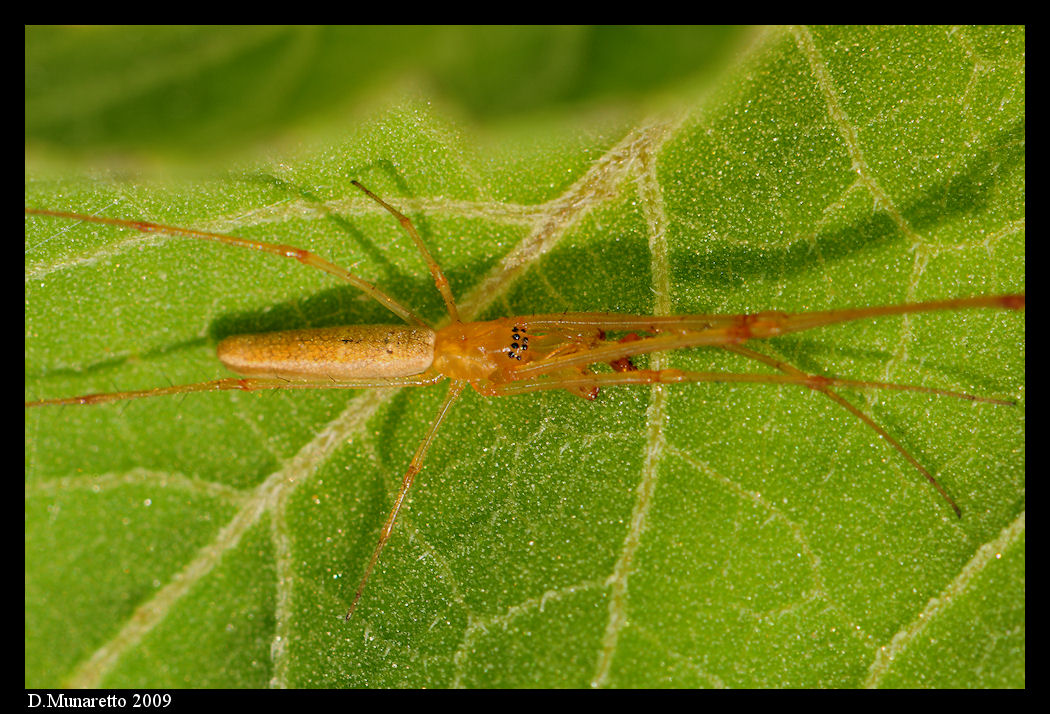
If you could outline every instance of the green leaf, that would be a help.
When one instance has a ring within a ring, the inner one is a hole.
[[[593,403],[561,391],[487,400],[469,389],[442,426],[353,620],[342,620],[406,468],[447,389],[194,394],[88,407],[33,408],[26,411],[26,686],[184,687],[709,687],[1025,687],[1025,313],[976,310],[859,321],[753,345],[810,372],[934,387],[1017,401],[1006,407],[909,392],[841,390],[932,472],[963,508],[960,520],[917,471],[864,424],[820,393],[793,386],[698,384],[607,389]],[[348,268],[436,323],[444,308],[422,261],[394,220],[349,184],[356,178],[408,214],[445,270],[468,318],[571,310],[655,313],[807,311],[1025,291],[1025,30],[942,28],[767,30],[704,91],[678,88],[680,107],[597,122],[569,112],[481,135],[420,100],[400,100],[332,141],[184,183],[123,179],[116,174],[27,171],[25,205],[184,226],[304,247]],[[216,244],[75,221],[26,216],[25,400],[195,382],[228,376],[214,358],[215,342],[232,333],[395,320],[354,289],[292,261]],[[637,360],[680,369],[766,372],[765,366],[714,348]]]

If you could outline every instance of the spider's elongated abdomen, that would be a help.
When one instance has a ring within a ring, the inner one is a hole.
[[[217,355],[224,365],[241,375],[293,379],[328,379],[332,380],[412,376],[424,372],[433,364],[435,334],[431,329],[396,325],[353,325],[234,336],[222,340],[217,347]]]

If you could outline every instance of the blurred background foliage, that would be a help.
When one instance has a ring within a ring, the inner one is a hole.
[[[30,163],[68,162],[197,165],[206,160],[226,162],[259,146],[271,150],[285,143],[342,135],[348,123],[363,120],[374,108],[412,93],[441,104],[443,111],[477,129],[494,128],[552,115],[572,122],[596,113],[627,118],[678,93],[693,96],[747,41],[749,30],[735,27],[30,27],[25,29],[25,146]]]

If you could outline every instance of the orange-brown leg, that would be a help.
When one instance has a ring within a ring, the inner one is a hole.
[[[880,426],[866,414],[831,390],[832,387],[842,387],[912,391],[1000,405],[1014,405],[1011,401],[913,385],[844,379],[807,374],[790,365],[745,348],[726,348],[780,369],[783,374],[696,372],[673,369],[653,370],[640,370],[599,374],[584,374],[568,375],[565,370],[538,377],[490,385],[486,393],[496,396],[501,396],[553,389],[575,389],[637,384],[700,382],[737,383],[794,384],[820,391],[855,415],[886,440],[912,464],[936,489],[951,506],[957,515],[962,515],[956,503],[925,468]]]
[[[918,470],[927,481],[935,488],[954,510],[957,516],[961,518],[961,510],[954,500],[928,470],[882,427],[864,412],[824,384],[818,383],[810,387],[815,390],[822,392],[835,402],[860,419]],[[742,346],[726,346],[727,350],[769,365],[788,374],[807,377],[806,373],[790,364]]]
[[[562,389],[592,386],[601,387],[662,383],[671,384],[694,382],[792,384],[817,389],[832,387],[847,387],[859,389],[877,389],[919,392],[985,403],[1009,406],[1015,405],[1015,401],[986,397],[917,385],[880,382],[811,375],[750,373],[706,372],[685,371],[676,369],[640,370],[635,371],[594,374],[581,374],[577,372],[562,372],[495,384],[487,394],[502,396],[554,389]]]
[[[417,473],[421,470],[425,456],[439,427],[452,405],[460,395],[467,383],[459,380],[451,382],[448,393],[424,438],[417,449],[407,469],[392,508],[381,531],[379,540],[370,559],[347,613],[346,620],[350,619],[362,595],[367,582],[378,560],[383,549],[390,537],[399,512]]]
[[[583,329],[613,331],[638,331],[652,333],[701,331],[713,327],[738,327],[751,332],[746,339],[774,336],[832,324],[870,318],[926,312],[983,308],[1017,310],[1025,310],[1025,294],[1008,294],[1006,295],[982,296],[883,306],[794,313],[775,311],[741,314],[691,314],[662,316],[618,314],[593,312],[538,314],[519,317],[520,321],[535,330],[555,329],[568,330]]]
[[[155,233],[206,240],[268,253],[282,257],[295,259],[301,263],[328,273],[352,284],[410,324],[428,327],[425,321],[372,284],[359,278],[348,271],[309,251],[288,245],[269,243],[227,235],[146,222],[111,218],[59,211],[25,208],[25,214],[63,218],[130,228],[147,233]]]
[[[431,385],[441,381],[445,378],[435,373],[424,373],[408,377],[364,379],[348,381],[296,381],[268,378],[227,378],[197,383],[170,386],[144,390],[92,394],[25,402],[25,407],[64,405],[86,405],[195,392],[226,391],[232,390],[251,391],[278,389],[335,389],[388,388]]]
[[[451,290],[449,282],[437,262],[431,254],[409,218],[373,193],[358,181],[354,180],[350,182],[394,216],[412,239],[422,255],[444,300],[450,317],[453,322],[460,322],[460,317]]]
[[[581,351],[523,365],[514,371],[519,378],[530,378],[572,367],[602,362],[610,363],[625,357],[651,352],[676,350],[689,347],[739,345],[753,339],[762,339],[844,322],[878,317],[940,311],[983,308],[1017,310],[1025,310],[1025,295],[999,295],[905,304],[890,306],[792,314],[777,312],[767,312],[739,315],[688,315],[659,317],[638,315],[620,315],[597,313],[576,313],[524,316],[518,320],[530,330],[541,334],[545,331],[601,330],[605,331],[634,330],[652,333],[652,336],[629,342],[605,342],[587,351]]]

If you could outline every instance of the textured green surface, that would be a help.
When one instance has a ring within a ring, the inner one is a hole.
[[[26,411],[26,685],[163,686],[665,686],[800,687],[1025,686],[1025,315],[971,311],[869,321],[799,334],[760,347],[813,372],[926,385],[1018,400],[1012,408],[914,394],[843,392],[903,443],[952,493],[965,514],[960,521],[914,469],[860,422],[819,394],[792,387],[703,385],[607,390],[591,404],[562,392],[489,400],[468,392],[443,426],[354,620],[342,619],[405,467],[444,394],[444,387],[402,391],[217,394]],[[304,246],[348,267],[436,321],[443,307],[423,264],[394,221],[348,184],[357,178],[412,216],[471,316],[571,310],[699,312],[800,311],[1018,291],[1025,288],[1025,31],[955,28],[813,29],[762,32],[705,87],[676,87],[679,110],[644,108],[586,121],[567,110],[483,133],[416,98],[379,103],[337,138],[190,182],[127,181],[112,173],[27,169],[25,205],[182,225]],[[62,220],[26,217],[25,399],[148,387],[225,377],[213,354],[217,339],[239,332],[391,319],[352,289],[290,261],[216,245]],[[709,349],[664,358],[664,366],[761,372],[762,366]]]

